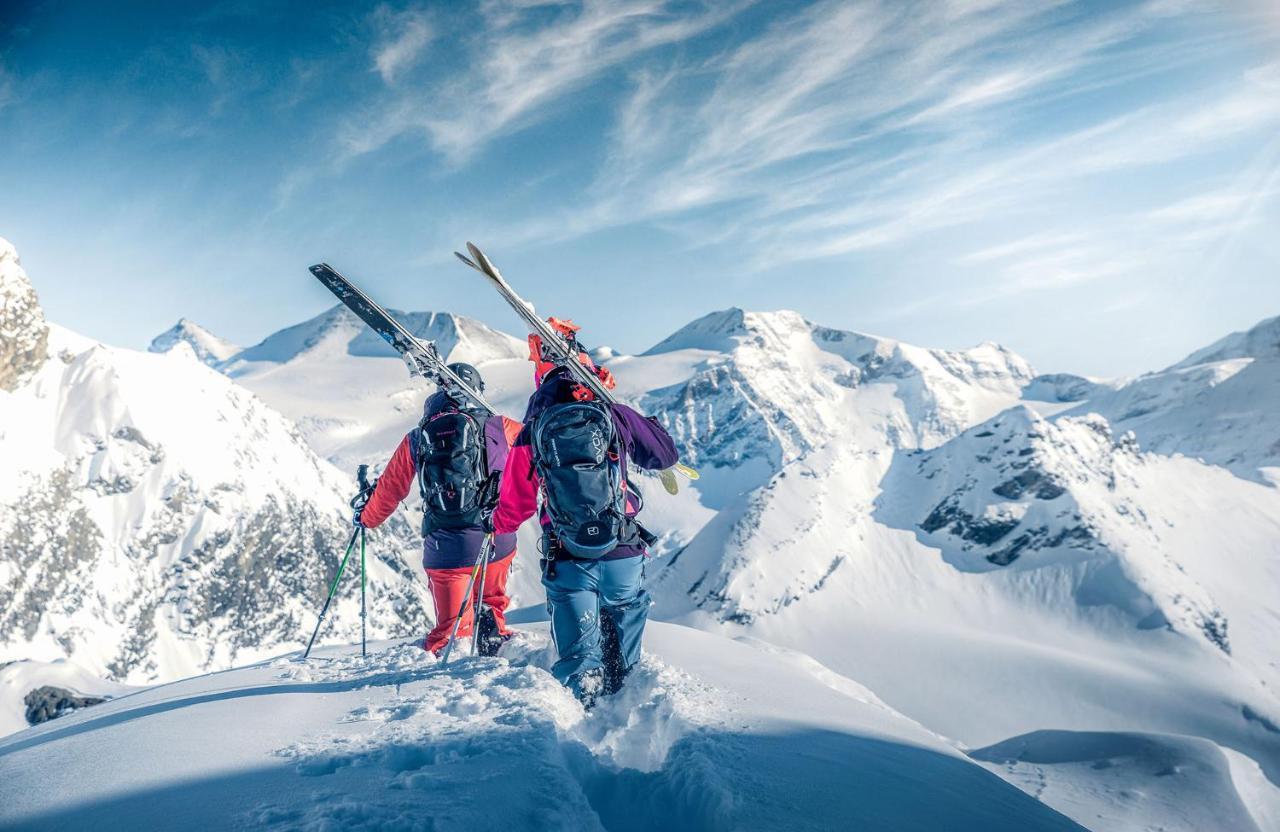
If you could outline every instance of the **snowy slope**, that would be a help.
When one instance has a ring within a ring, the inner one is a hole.
[[[195,322],[182,318],[171,328],[152,340],[148,348],[149,352],[158,353],[170,352],[178,343],[184,343],[189,346],[200,361],[210,366],[215,366],[241,351],[241,347],[217,336]]]
[[[1133,829],[1254,830],[1264,831],[1276,828],[1279,791],[1268,785],[1260,773],[1241,765],[1240,757],[1205,740],[1172,735],[1088,732],[1040,731],[972,752],[973,758],[984,761],[1035,796],[1097,832],[1122,832]],[[1252,791],[1258,787],[1270,792],[1262,799]],[[1241,798],[1242,792],[1251,795],[1247,802]]]
[[[1066,830],[1080,827],[987,772],[944,741],[881,704],[867,690],[802,656],[658,624],[648,638],[649,654],[624,693],[587,714],[544,669],[551,650],[545,635],[535,634],[499,659],[462,659],[445,672],[415,645],[380,644],[366,661],[348,650],[326,649],[308,665],[284,659],[146,690],[0,741],[0,824],[28,828],[237,828],[476,829],[721,829]]]
[[[12,392],[0,391],[0,455],[6,465],[0,496],[0,660],[70,658],[94,675],[132,682],[171,679],[268,655],[305,640],[349,527],[346,502],[354,483],[315,455],[293,426],[246,390],[202,364],[184,342],[164,355],[114,349],[54,327],[47,334],[49,356]],[[411,531],[401,524],[380,538],[371,556],[371,631],[380,635],[417,633],[424,623],[423,588],[401,557],[405,542],[416,550]],[[354,575],[345,581],[328,636],[350,640],[358,628]]]
[[[1265,320],[1245,332],[1235,333],[1195,353],[1171,367],[1123,383],[1101,386],[1071,412],[1076,413],[1096,412],[1105,416],[1118,431],[1133,431],[1144,448],[1163,454],[1179,453],[1225,467],[1241,477],[1280,484],[1280,316]]]
[[[27,698],[34,692],[46,687],[84,698],[114,698],[135,691],[135,687],[100,679],[72,662],[63,659],[50,662],[23,660],[0,662],[0,737],[25,729],[29,725],[26,715],[28,707]]]
[[[627,384],[634,384],[630,374],[660,375],[663,368],[683,364],[688,376],[653,380],[643,403],[652,412],[660,412],[693,463],[735,468],[753,459],[766,462],[772,471],[840,434],[851,435],[864,426],[885,435],[897,447],[932,446],[1013,403],[1034,374],[1023,359],[991,343],[961,352],[923,349],[888,339],[819,326],[792,312],[756,313],[733,309],[710,314],[670,336],[642,356],[610,362]],[[850,412],[858,390],[880,388],[891,396],[859,412]]]

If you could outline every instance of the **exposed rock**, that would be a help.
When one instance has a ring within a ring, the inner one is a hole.
[[[42,686],[27,693],[24,699],[25,717],[29,725],[35,726],[62,716],[73,711],[105,702],[107,698],[90,696],[82,696],[66,689],[52,686]]]
[[[21,265],[15,249],[7,240],[0,238],[0,389],[12,391],[48,359],[48,326],[36,294]]]

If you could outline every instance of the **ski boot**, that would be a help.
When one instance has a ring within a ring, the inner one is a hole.
[[[502,646],[511,636],[500,634],[494,612],[489,606],[483,606],[477,622],[477,655],[488,657],[496,656]]]
[[[589,711],[594,707],[603,691],[604,675],[600,668],[595,668],[579,673],[570,679],[568,685],[583,706],[584,710]]]

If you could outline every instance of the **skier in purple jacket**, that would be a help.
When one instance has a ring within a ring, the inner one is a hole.
[[[671,437],[660,424],[619,403],[608,407],[616,433],[628,523],[636,530],[605,555],[595,559],[575,557],[550,533],[550,521],[545,504],[540,519],[543,530],[543,584],[546,589],[553,636],[559,656],[551,671],[590,708],[599,695],[616,693],[639,658],[650,598],[642,587],[648,535],[633,519],[643,506],[638,491],[625,480],[627,463],[656,471],[673,466],[679,457]],[[535,379],[539,385],[529,402],[521,430],[510,451],[492,524],[496,534],[510,534],[535,513],[542,484],[534,462],[532,429],[539,415],[554,405],[585,400],[591,395],[575,382],[566,368],[552,368],[531,355],[537,364]],[[607,369],[596,372],[607,379]]]

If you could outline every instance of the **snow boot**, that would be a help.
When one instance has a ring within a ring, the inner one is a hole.
[[[600,617],[601,645],[603,665],[602,695],[611,696],[621,689],[630,670],[624,663],[618,630],[612,616],[603,613]]]
[[[499,631],[493,609],[483,604],[476,624],[477,630],[477,655],[491,657],[496,655],[506,639]]]
[[[568,685],[574,694],[582,704],[584,710],[590,711],[595,705],[603,690],[604,673],[600,668],[592,668],[576,675],[570,679]]]

